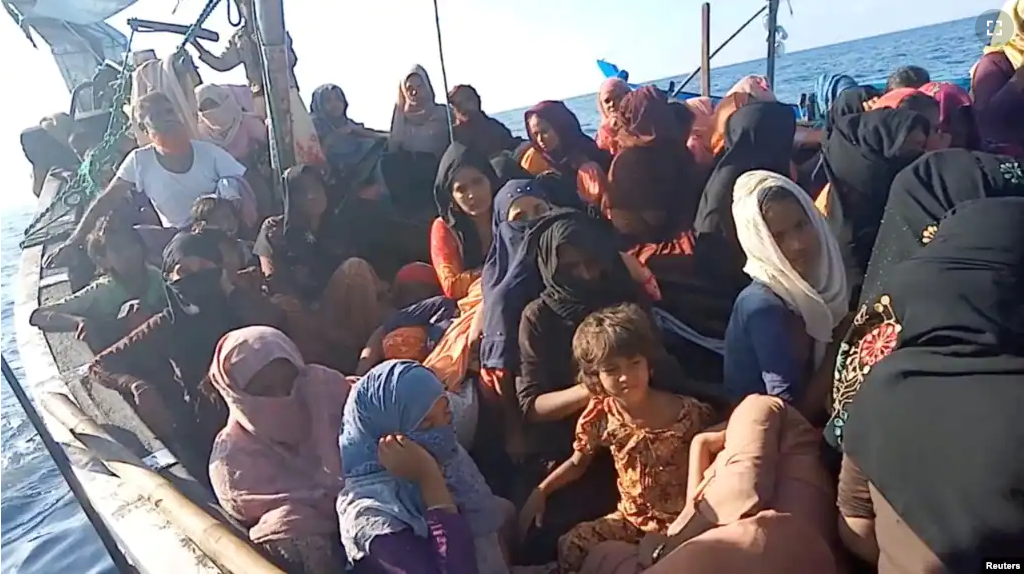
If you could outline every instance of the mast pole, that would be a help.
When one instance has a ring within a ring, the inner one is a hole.
[[[767,26],[768,30],[767,41],[766,78],[770,89],[774,88],[775,63],[776,55],[777,19],[779,4],[779,0],[768,0],[768,7]]]
[[[260,56],[263,63],[263,79],[267,114],[270,124],[270,152],[271,166],[277,176],[275,186],[279,199],[284,197],[282,176],[285,170],[294,165],[295,161],[292,132],[292,120],[290,107],[291,69],[284,22],[282,0],[241,0],[254,3],[257,35],[260,47]]]
[[[708,98],[711,94],[710,77],[710,2],[704,2],[701,7],[701,95]]]

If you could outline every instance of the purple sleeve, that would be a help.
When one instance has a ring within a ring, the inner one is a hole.
[[[475,546],[472,534],[465,518],[458,514],[439,510],[429,510],[426,514],[429,531],[429,538],[422,538],[407,530],[374,538],[371,543],[368,555],[356,564],[355,573],[363,574],[478,574]]]

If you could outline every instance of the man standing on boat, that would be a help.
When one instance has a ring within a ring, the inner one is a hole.
[[[151,144],[131,151],[119,168],[113,180],[88,208],[75,230],[63,246],[48,255],[44,262],[45,266],[66,265],[69,253],[79,248],[99,217],[109,214],[119,203],[128,199],[133,189],[147,195],[165,228],[183,228],[189,224],[191,206],[198,197],[215,192],[218,180],[225,178],[241,178],[247,170],[229,154],[215,144],[190,139],[184,124],[167,96],[160,92],[153,92],[140,99],[134,112],[136,125],[152,140]]]

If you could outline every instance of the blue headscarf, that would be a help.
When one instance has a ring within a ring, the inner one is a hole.
[[[832,104],[839,94],[847,89],[858,87],[858,83],[851,77],[843,74],[822,74],[817,79],[814,87],[815,99],[815,115],[818,127],[821,127],[825,125],[827,114]]]
[[[345,404],[339,441],[345,482],[337,502],[342,542],[350,562],[354,563],[366,556],[374,537],[409,529],[421,537],[427,537],[426,508],[416,484],[393,476],[379,464],[377,454],[379,439],[390,434],[405,435],[427,450],[438,462],[461,515],[467,519],[475,538],[496,532],[504,519],[499,504],[470,457],[457,441],[455,429],[452,424],[427,430],[416,430],[429,409],[446,393],[443,385],[430,370],[413,361],[389,360],[373,368],[354,386]]]

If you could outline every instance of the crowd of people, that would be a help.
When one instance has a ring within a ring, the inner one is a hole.
[[[1011,0],[1015,37],[987,50],[973,69],[971,93],[911,65],[895,71],[883,92],[840,74],[824,75],[816,84],[814,124],[798,122],[794,107],[777,101],[764,77],[744,77],[717,104],[704,97],[678,102],[657,88],[608,79],[597,92],[601,126],[592,138],[563,101],[543,101],[524,113],[525,141],[482,111],[480,94],[459,85],[440,103],[425,70],[417,65],[401,80],[390,131],[376,132],[349,118],[345,93],[335,84],[318,87],[306,111],[293,78],[292,134],[298,163],[284,172],[283,198],[272,193],[260,66],[247,22],[221,57],[199,46],[199,60],[219,71],[244,64],[251,87],[205,85],[184,55],[140,62],[132,84],[133,144],[65,244],[52,251],[46,264],[65,265],[79,253],[91,260],[99,276],[68,298],[35,310],[30,321],[43,330],[74,332],[95,351],[88,380],[119,392],[266,555],[289,572],[448,573],[561,572],[565,574],[975,572],[990,562],[1022,561],[1023,286],[1022,55],[1022,0]]]

